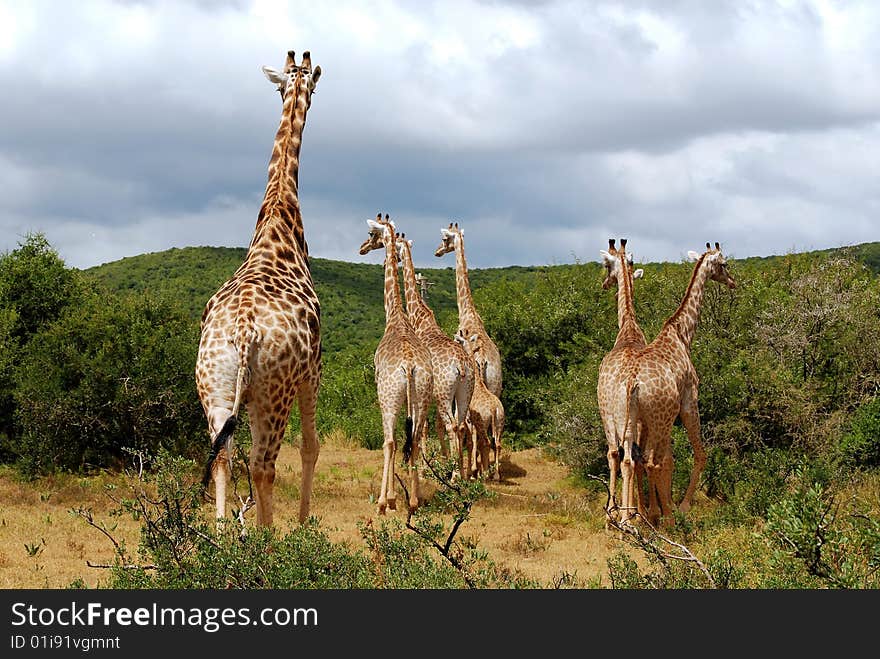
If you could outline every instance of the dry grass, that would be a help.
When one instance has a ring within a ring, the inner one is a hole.
[[[604,497],[589,495],[566,480],[566,468],[544,457],[538,448],[506,454],[502,463],[503,482],[488,485],[499,496],[475,507],[471,518],[460,531],[477,542],[494,560],[549,585],[563,574],[574,575],[580,585],[608,584],[606,559],[622,548],[641,562],[641,556],[605,531],[602,515]],[[139,525],[128,517],[110,517],[113,506],[103,487],[109,483],[123,484],[122,476],[104,475],[88,478],[69,476],[46,478],[33,483],[20,483],[11,471],[1,471],[0,484],[0,588],[63,588],[79,577],[92,588],[108,577],[105,570],[87,567],[86,560],[96,564],[112,562],[114,548],[108,538],[68,511],[79,506],[92,508],[95,520],[115,527],[114,536],[133,550],[138,544]],[[361,545],[358,522],[375,516],[383,454],[352,445],[339,435],[324,438],[316,474],[312,510],[332,539]],[[300,468],[299,452],[286,443],[278,457],[275,496],[276,524],[283,533],[296,525]],[[404,510],[389,511],[403,520]],[[246,494],[246,484],[239,483],[239,493]],[[205,514],[214,514],[207,505]]]

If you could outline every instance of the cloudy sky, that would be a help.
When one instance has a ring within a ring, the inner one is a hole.
[[[405,2],[154,1],[0,2],[0,253],[15,248],[28,232],[42,231],[69,265],[84,268],[136,254],[188,245],[247,246],[265,187],[267,164],[280,114],[280,98],[259,70],[264,63],[280,68],[287,50],[308,51],[323,70],[307,120],[301,156],[300,185],[306,235],[313,256],[376,263],[382,255],[358,256],[368,218],[387,211],[413,241],[417,267],[452,265],[433,256],[443,226],[454,219],[464,229],[471,266],[538,265],[595,260],[610,236],[627,237],[638,261],[679,260],[687,251],[718,240],[732,257],[783,253],[880,240],[880,4],[875,2],[799,1],[516,2],[460,0]]]

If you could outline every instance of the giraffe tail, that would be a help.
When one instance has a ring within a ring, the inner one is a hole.
[[[221,448],[231,441],[237,424],[237,417],[233,415],[228,418],[212,444],[208,459],[206,464],[201,483],[203,490],[207,488],[212,476],[212,467]]]
[[[405,433],[406,437],[403,449],[403,456],[404,462],[408,462],[412,453],[413,443],[414,414],[413,405],[415,398],[415,393],[414,389],[415,383],[415,367],[404,367],[407,380],[407,415],[405,423]]]
[[[207,488],[212,476],[213,465],[221,449],[226,446],[228,454],[232,449],[234,431],[237,425],[237,418],[247,381],[251,348],[256,338],[256,334],[252,328],[253,311],[249,311],[237,318],[236,339],[243,337],[242,342],[236,341],[236,346],[239,358],[233,406],[231,413],[213,442],[202,478],[202,488]]]
[[[632,457],[635,462],[641,461],[641,454],[639,445],[638,426],[637,420],[639,411],[638,393],[639,385],[638,381],[635,380],[628,384],[627,395],[627,403],[623,437],[632,436]],[[630,425],[633,429],[630,435]]]

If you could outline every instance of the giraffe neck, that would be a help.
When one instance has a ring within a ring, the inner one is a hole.
[[[400,294],[398,277],[397,252],[393,237],[385,239],[384,284],[384,303],[386,314],[386,327],[392,323],[406,318],[403,309]]]
[[[251,245],[253,246],[265,237],[265,223],[271,218],[278,217],[282,225],[281,230],[293,237],[294,244],[307,256],[308,250],[304,235],[298,195],[298,174],[300,150],[307,111],[308,91],[304,82],[301,78],[297,80],[295,89],[285,96],[281,118],[268,168],[268,180],[255,232]]]
[[[455,243],[456,267],[456,283],[457,301],[460,325],[467,321],[472,322],[478,322],[482,325],[481,319],[474,305],[469,284],[467,266],[464,251],[464,244],[463,237],[460,233],[456,236]]]
[[[619,331],[615,345],[635,340],[645,344],[644,335],[637,322],[634,309],[634,303],[633,282],[631,269],[626,260],[625,254],[621,254],[618,258],[620,259],[623,276],[618,281],[617,301],[618,311],[618,321]]]
[[[709,272],[709,268],[703,267],[705,256],[704,254],[695,265],[691,280],[680,305],[672,316],[666,321],[666,326],[673,326],[685,344],[685,347],[689,350],[694,337],[699,319],[705,287]]]
[[[433,312],[424,301],[420,293],[410,249],[409,244],[404,244],[402,261],[404,278],[404,288],[406,300],[406,310],[411,324],[416,331],[437,325],[435,317]]]

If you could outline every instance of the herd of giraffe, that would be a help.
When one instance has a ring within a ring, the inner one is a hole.
[[[298,194],[299,154],[306,117],[322,69],[312,66],[308,50],[298,66],[291,50],[281,72],[263,66],[264,75],[276,85],[284,103],[268,169],[268,182],[245,261],[209,300],[203,312],[195,378],[212,442],[202,482],[205,488],[213,479],[217,520],[225,518],[233,436],[241,404],[246,406],[252,440],[249,463],[259,525],[272,526],[275,463],[295,400],[298,404],[302,430],[299,522],[307,520],[319,447],[315,415],[322,370],[319,302],[311,276]],[[419,506],[419,458],[425,447],[429,410],[434,404],[441,451],[456,458],[454,477],[500,477],[501,438],[504,426],[501,356],[476,309],[469,285],[463,233],[456,222],[442,229],[437,258],[454,251],[459,326],[452,338],[443,331],[423,296],[428,284],[414,269],[411,244],[387,215],[367,220],[369,232],[359,254],[384,249],[384,287],[385,329],[374,355],[376,387],[383,427],[383,468],[377,512],[395,509],[396,420],[402,409],[406,416],[403,456],[411,477],[408,506],[411,513]],[[597,395],[607,441],[611,495],[605,519],[626,522],[637,513],[653,524],[672,515],[670,434],[673,422],[680,416],[694,450],[694,465],[681,508],[687,511],[705,461],[697,405],[697,376],[689,355],[707,279],[735,287],[718,244],[701,255],[689,252],[696,265],[683,301],[649,345],[635,318],[632,280],[641,276],[622,241],[618,250],[613,239],[601,254],[606,271],[603,287],[617,286],[619,332],[615,344],[600,366]],[[643,479],[647,479],[648,507],[643,504]],[[621,501],[616,498],[618,470],[621,474]],[[398,277],[398,264],[403,268],[403,300]]]

